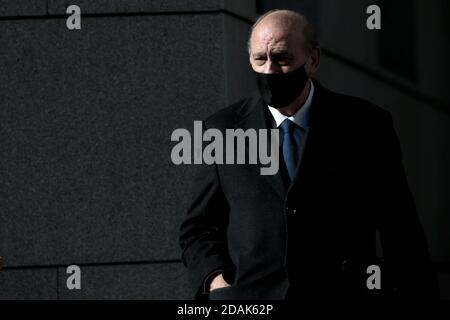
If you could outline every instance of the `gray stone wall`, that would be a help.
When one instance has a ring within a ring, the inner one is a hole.
[[[55,1],[2,1],[0,5],[0,176],[0,254],[4,262],[4,270],[0,272],[0,299],[21,298],[54,299],[98,299],[109,298],[174,299],[191,298],[177,242],[178,230],[188,200],[186,194],[191,168],[174,166],[170,159],[172,131],[177,128],[192,128],[194,120],[199,120],[245,95],[252,88],[251,74],[244,59],[249,23],[244,22],[254,10],[254,3],[234,1]],[[78,4],[82,11],[82,29],[69,31],[66,27],[65,7],[70,4]],[[80,265],[82,272],[82,290],[67,290],[65,267],[71,264]]]

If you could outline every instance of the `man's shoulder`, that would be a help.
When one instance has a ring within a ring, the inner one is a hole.
[[[328,104],[335,114],[339,117],[343,117],[350,121],[354,120],[361,123],[388,120],[391,118],[390,112],[383,108],[365,99],[355,96],[347,94],[335,92],[326,88],[322,87],[321,94],[324,99],[326,104]]]
[[[205,119],[205,123],[207,127],[218,127],[216,128],[225,127],[231,127],[235,125],[250,108],[252,106],[253,106],[258,98],[256,94],[252,94],[230,105],[225,108],[219,110],[209,116]]]

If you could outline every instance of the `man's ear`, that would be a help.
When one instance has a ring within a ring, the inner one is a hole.
[[[311,53],[311,64],[310,75],[312,75],[316,73],[320,65],[321,54],[321,50],[319,46],[318,46],[314,48]]]

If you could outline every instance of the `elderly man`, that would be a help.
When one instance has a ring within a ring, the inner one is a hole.
[[[275,10],[261,17],[253,27],[249,43],[250,62],[259,83],[259,92],[209,117],[204,123],[205,128],[214,128],[224,131],[228,128],[255,129],[279,128],[280,137],[280,171],[274,176],[262,176],[254,165],[200,165],[193,187],[193,199],[181,227],[180,244],[183,251],[183,262],[187,267],[197,298],[222,299],[273,299],[367,297],[435,297],[437,293],[436,279],[432,269],[424,233],[418,218],[402,165],[400,148],[390,114],[364,100],[331,92],[311,78],[320,66],[320,50],[314,30],[303,15],[291,11]],[[383,250],[383,260],[376,260],[376,234],[378,230]]]

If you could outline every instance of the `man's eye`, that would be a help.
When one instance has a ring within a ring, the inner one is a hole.
[[[289,65],[291,60],[288,58],[279,58],[281,59],[277,59],[276,61],[278,65],[283,66]]]
[[[263,65],[266,61],[266,59],[261,57],[256,58],[254,59],[257,65]]]

